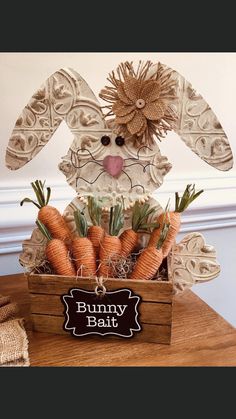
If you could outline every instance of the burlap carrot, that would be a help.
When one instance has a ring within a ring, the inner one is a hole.
[[[66,246],[65,242],[59,239],[52,238],[48,230],[44,224],[39,220],[35,222],[42,233],[48,240],[46,247],[46,257],[52,266],[55,274],[67,276],[76,276],[76,271],[74,265],[70,258],[67,246]]]
[[[100,247],[99,256],[100,262],[99,275],[106,277],[112,277],[115,275],[114,264],[116,260],[121,254],[122,247],[120,237],[119,239],[118,235],[120,231],[123,226],[124,222],[123,205],[118,204],[111,208],[110,212],[109,229],[109,234],[105,235]]]
[[[47,192],[44,191],[45,185],[45,181],[41,182],[40,180],[35,180],[37,181],[30,183],[35,193],[37,200],[37,202],[28,198],[24,198],[20,203],[21,207],[25,202],[30,202],[34,204],[39,210],[37,219],[42,222],[49,232],[53,238],[62,240],[68,245],[71,243],[72,235],[66,222],[63,217],[58,210],[54,207],[47,205],[50,199],[51,193],[51,188],[49,187],[46,188]]]
[[[168,234],[170,227],[169,221],[166,221],[166,212],[165,215],[165,220],[163,223],[158,241],[156,246],[152,246],[145,248],[138,258],[134,268],[130,277],[132,279],[138,279],[149,280],[153,278],[160,266],[163,260],[163,253],[162,249]]]
[[[166,257],[169,253],[175,241],[177,235],[179,231],[181,223],[181,213],[186,210],[186,208],[204,191],[195,192],[195,185],[188,184],[186,187],[181,199],[177,191],[175,194],[175,211],[169,212],[170,224],[170,228],[167,236],[162,248],[163,253],[163,257]],[[155,247],[159,239],[161,230],[163,223],[164,213],[158,217],[157,221],[159,224],[159,228],[155,229],[152,233],[148,245],[150,247]]]
[[[125,230],[120,236],[121,243],[122,249],[121,255],[124,257],[128,257],[134,250],[137,245],[138,241],[138,232],[143,232],[143,233],[148,231],[152,228],[155,228],[160,225],[157,223],[153,223],[149,222],[149,217],[156,211],[155,207],[150,208],[150,204],[146,203],[142,204],[136,201],[132,211],[132,228]]]
[[[72,252],[75,262],[77,270],[80,276],[85,277],[90,277],[96,275],[96,256],[94,248],[92,243],[87,236],[88,232],[88,226],[86,218],[82,211],[78,209],[74,213],[74,217],[77,229],[78,236],[73,239],[71,247]]]
[[[98,201],[93,197],[89,196],[88,199],[88,210],[91,221],[93,225],[88,228],[88,237],[91,241],[95,250],[96,256],[97,258],[99,255],[99,251],[100,245],[104,237],[105,233],[104,229],[101,226],[102,212],[102,208]]]

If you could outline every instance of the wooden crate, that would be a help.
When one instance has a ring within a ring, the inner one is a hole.
[[[147,342],[170,344],[171,338],[172,310],[173,287],[171,281],[154,281],[109,279],[107,279],[105,288],[109,291],[121,288],[129,288],[136,294],[142,297],[142,301],[139,306],[140,316],[140,323],[142,327],[142,331],[135,333],[132,339]],[[61,295],[68,293],[68,290],[74,287],[92,291],[94,288],[94,283],[88,279],[77,279],[73,277],[67,277],[52,275],[46,275],[30,274],[28,277],[28,282],[31,304],[31,317],[34,331],[61,334],[69,333],[63,330],[64,316],[64,306],[61,300]]]

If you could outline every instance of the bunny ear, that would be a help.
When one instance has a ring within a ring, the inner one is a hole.
[[[76,135],[82,132],[94,131],[106,128],[98,100],[87,84],[78,73],[71,69],[65,68],[59,70],[49,77],[46,81],[34,94],[26,106],[17,120],[11,136],[9,142],[6,153],[6,165],[10,170],[15,170],[23,166],[33,158],[48,142],[62,121],[65,120],[70,130]]]
[[[174,124],[173,129],[193,152],[210,165],[219,170],[226,171],[232,168],[233,164],[233,155],[226,135],[218,119],[208,104],[200,94],[196,93],[191,84],[181,75],[177,72],[165,66],[163,66],[166,72],[172,72],[172,76],[177,82],[176,93],[177,99],[175,103],[173,103],[173,110],[176,111],[179,116],[177,120]]]

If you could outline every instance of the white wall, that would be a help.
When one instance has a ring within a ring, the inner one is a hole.
[[[46,78],[62,66],[71,67],[78,71],[86,80],[97,95],[106,82],[107,74],[123,60],[150,59],[155,62],[160,61],[176,69],[190,81],[209,103],[218,117],[230,140],[234,155],[236,158],[236,112],[235,108],[236,86],[236,53],[231,53],[78,53],[0,53],[0,89],[1,93],[0,110],[1,119],[0,126],[1,149],[0,162],[0,275],[22,271],[18,263],[18,256],[22,240],[30,235],[36,213],[31,206],[19,207],[19,200],[30,194],[29,183],[36,178],[47,179],[47,183],[54,186],[54,204],[60,209],[64,208],[74,196],[74,192],[66,183],[63,175],[57,168],[60,159],[66,152],[72,140],[72,136],[65,124],[61,125],[50,142],[33,161],[19,171],[11,172],[5,168],[5,149],[17,117],[34,92]],[[210,167],[193,154],[174,133],[170,133],[161,146],[162,154],[166,154],[173,165],[172,171],[166,176],[164,185],[157,191],[158,200],[164,204],[168,195],[172,197],[175,190],[182,190],[187,182],[195,182],[197,187],[205,189],[205,193],[192,206],[183,219],[182,231],[202,231],[208,242],[216,247],[222,268],[220,276],[211,282],[194,287],[194,291],[236,327],[236,310],[235,306],[236,284],[235,276],[236,266],[236,246],[235,242],[236,226],[236,164],[230,172],[219,172]]]

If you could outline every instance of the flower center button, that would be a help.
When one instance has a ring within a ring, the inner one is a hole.
[[[135,104],[137,108],[141,109],[145,107],[146,103],[145,100],[140,98],[140,99],[137,100]]]

